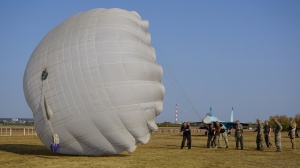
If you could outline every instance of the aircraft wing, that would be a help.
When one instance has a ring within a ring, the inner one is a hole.
[[[208,130],[209,126],[209,124],[205,124],[204,122],[200,122],[199,130],[200,129],[204,129]]]
[[[237,124],[234,122],[220,122],[221,124],[225,126],[228,130],[236,127]],[[247,123],[239,123],[243,126],[249,126],[249,124]]]
[[[219,123],[220,123],[224,126],[226,130],[229,130],[236,127],[237,124],[234,122],[219,121]],[[201,122],[200,125],[199,129],[208,129],[208,128],[210,124],[207,124],[203,122]],[[249,124],[247,123],[239,123],[243,126],[249,126]],[[214,124],[216,123],[214,122],[213,122]]]

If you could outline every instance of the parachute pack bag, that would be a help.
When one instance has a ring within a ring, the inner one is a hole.
[[[60,147],[59,140],[59,138],[57,134],[55,133],[51,136],[53,136],[53,142],[54,143],[50,144],[50,148],[52,152],[57,153]]]

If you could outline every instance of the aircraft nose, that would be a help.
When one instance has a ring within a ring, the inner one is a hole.
[[[206,116],[206,117],[203,118],[203,123],[207,124],[211,123],[211,119],[210,118]]]

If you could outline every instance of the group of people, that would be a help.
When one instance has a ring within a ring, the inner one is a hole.
[[[269,148],[271,148],[272,144],[270,141],[270,136],[272,129],[269,124],[267,120],[266,120],[264,126],[262,123],[260,119],[259,118],[255,121],[257,121],[257,130],[256,128],[257,133],[256,142],[257,146],[256,150],[264,151],[263,142],[265,139],[266,146]],[[274,131],[273,129],[274,135],[276,148],[276,152],[280,152],[282,151],[281,140],[281,133],[282,129],[283,129],[281,125],[278,121],[278,118],[274,117],[276,118],[273,119],[275,124],[274,127]],[[290,119],[289,126],[289,137],[291,141],[292,146],[292,150],[294,150],[296,149],[295,145],[296,129],[296,124],[294,120],[292,119]]]
[[[208,128],[207,136],[208,134],[207,148],[221,148],[221,139],[224,139],[226,147],[228,149],[228,137],[227,132],[222,124],[217,121],[214,125],[212,122]],[[257,146],[256,150],[264,151],[263,142],[265,139],[266,146],[271,149],[272,144],[270,141],[270,136],[272,129],[266,120],[264,126],[258,117],[257,122],[257,130],[256,128],[257,133],[256,142]],[[185,141],[187,140],[188,149],[191,149],[191,134],[190,123],[184,122],[181,127],[181,132],[183,132],[183,137],[181,145],[182,150],[185,145]],[[282,152],[281,139],[281,135],[282,127],[280,123],[278,122],[278,118],[274,118],[274,122],[275,124],[274,129],[275,143],[277,152]],[[239,120],[236,120],[235,134],[236,148],[234,149],[239,149],[239,145],[242,151],[244,147],[243,140],[243,128],[242,124],[240,124]],[[292,146],[292,150],[295,150],[296,122],[291,118],[289,125],[289,135],[291,142]]]
[[[224,127],[221,123],[218,122],[217,121],[215,126],[212,122],[208,130],[208,140],[207,145],[209,149],[210,145],[212,147],[216,147],[216,140],[218,143],[218,147],[221,148],[221,143],[220,139],[222,138],[225,140],[226,148],[228,148],[228,142],[227,133]],[[191,134],[190,123],[188,122],[184,122],[181,127],[181,131],[183,135],[183,137],[181,145],[181,148],[182,150],[185,145],[186,140],[187,142],[188,149],[191,149]]]
[[[222,124],[218,122],[217,121],[215,126],[214,123],[211,123],[208,129],[208,135],[207,148],[214,147],[212,148],[216,147],[221,148],[221,143],[220,139],[223,138],[225,142],[226,148],[228,148],[228,139],[227,132]],[[217,144],[216,142],[217,140]]]

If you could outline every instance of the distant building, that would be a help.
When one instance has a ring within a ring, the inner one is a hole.
[[[18,122],[18,118],[12,118],[12,122]]]
[[[14,125],[32,125],[34,124],[34,120],[30,118],[0,118],[0,123],[3,125],[11,124]]]
[[[27,122],[23,120],[20,120],[19,123],[24,124]]]

